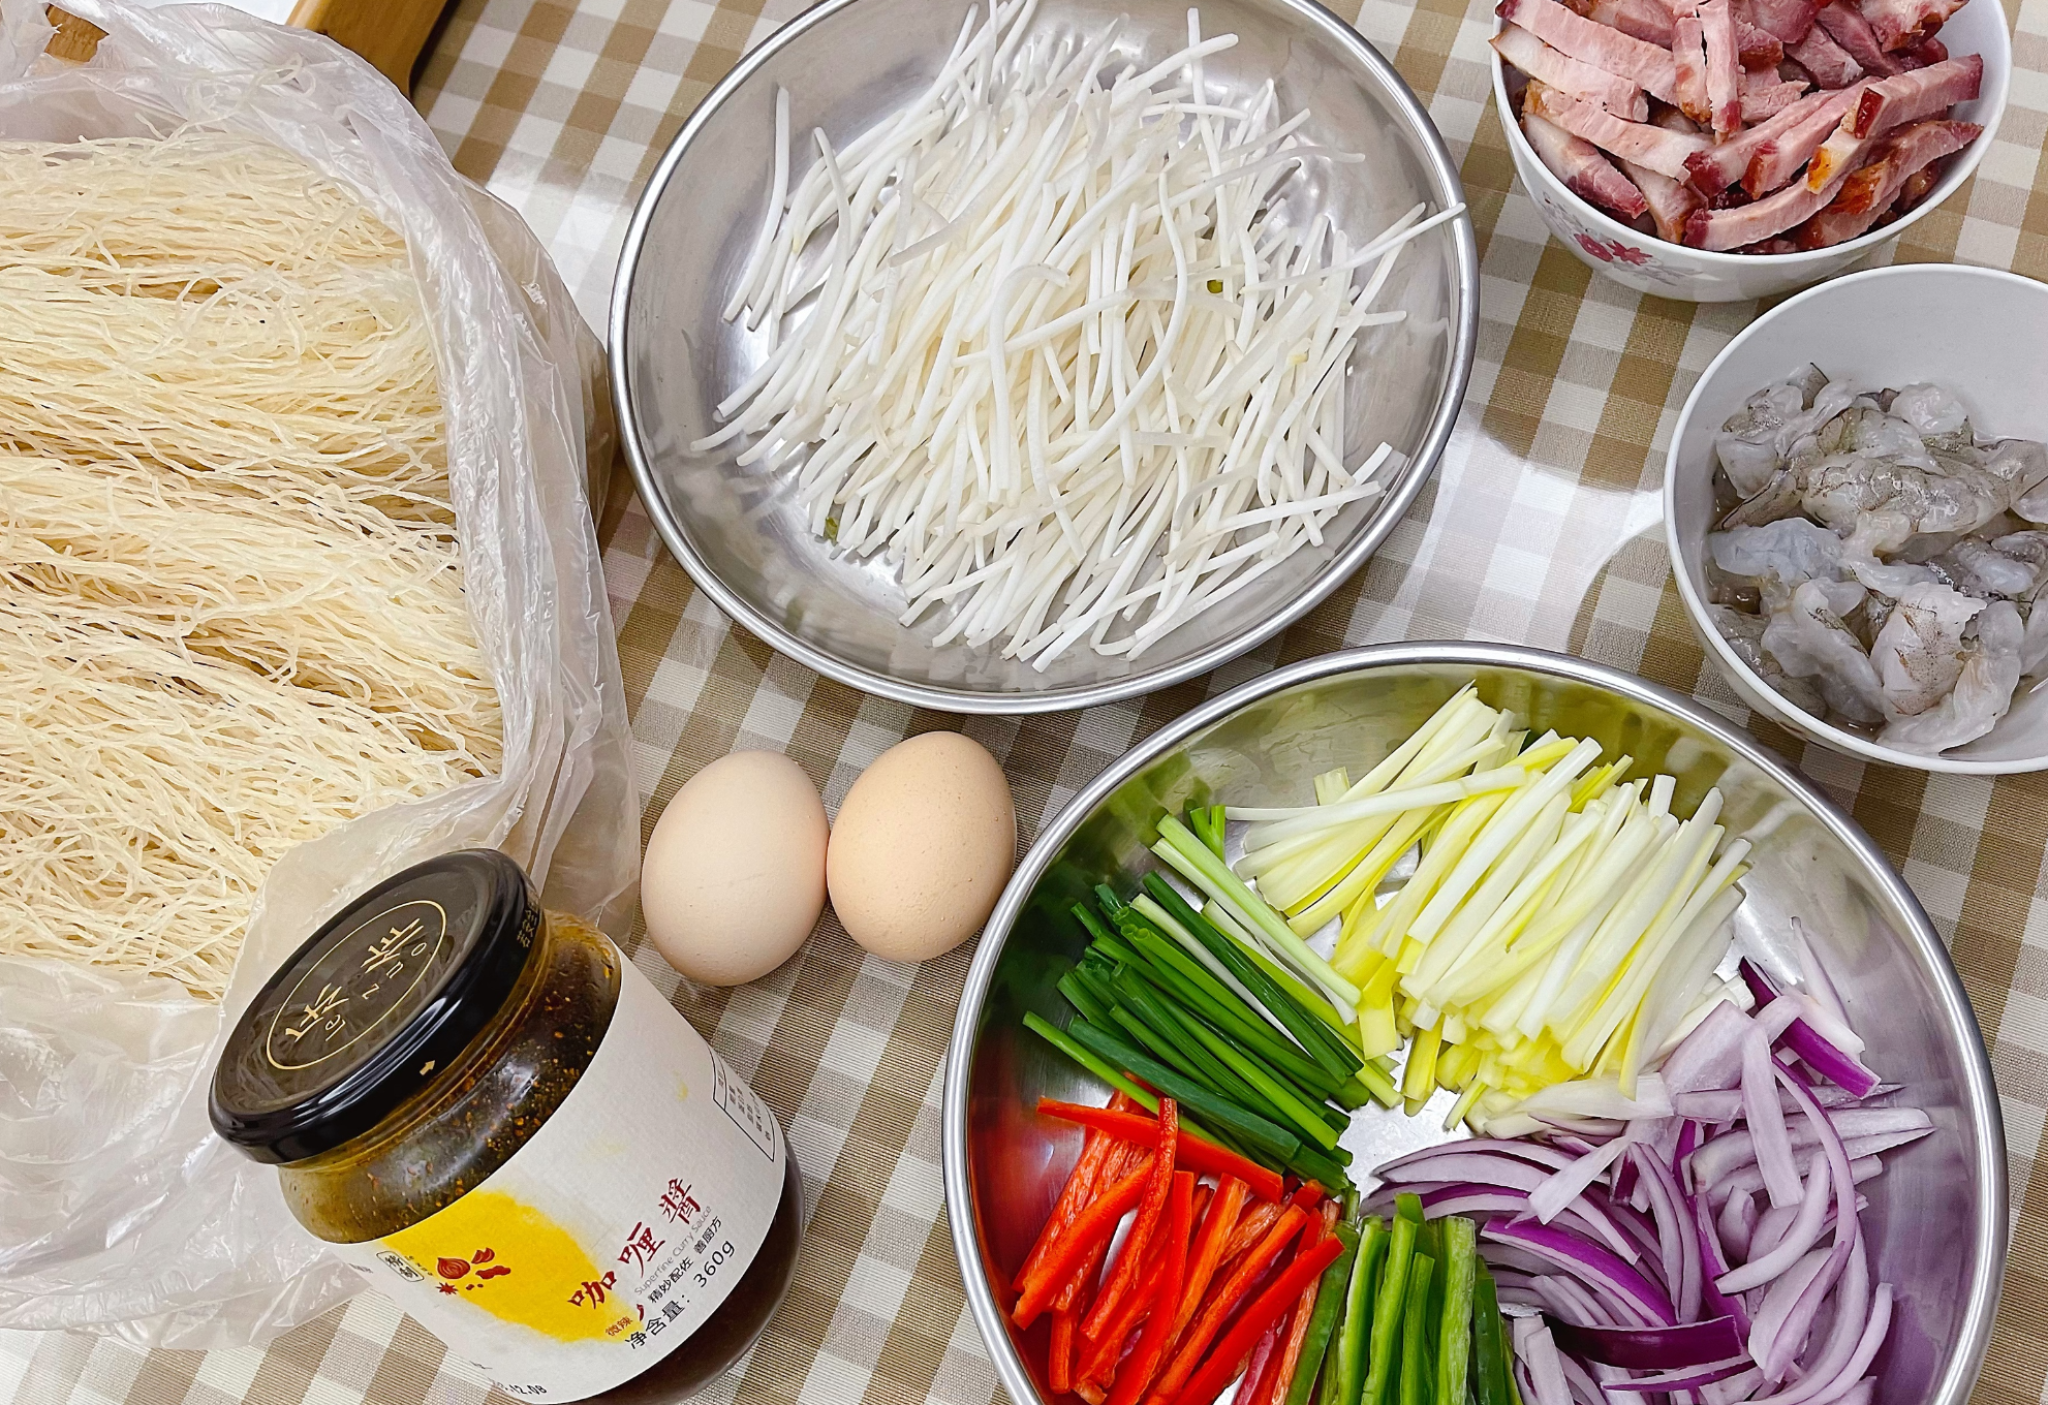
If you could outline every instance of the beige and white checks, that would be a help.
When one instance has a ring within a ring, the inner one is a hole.
[[[1365,571],[1286,635],[1212,677],[1134,703],[1030,720],[957,720],[867,698],[791,664],[721,618],[667,556],[621,478],[606,523],[607,568],[649,820],[694,770],[740,745],[786,750],[838,801],[864,764],[905,733],[961,724],[1004,761],[1018,802],[1021,842],[1124,748],[1203,697],[1285,661],[1368,640],[1441,637],[1509,640],[1574,651],[1691,693],[1739,721],[1748,715],[1707,664],[1671,590],[1658,517],[1662,451],[1690,384],[1755,306],[1700,307],[1640,297],[1600,279],[1551,241],[1513,178],[1487,81],[1485,0],[1367,0],[1355,22],[1424,97],[1462,167],[1482,250],[1481,336],[1468,404],[1437,479]],[[744,1368],[706,1394],[711,1402],[989,1402],[997,1388],[964,1302],[941,1202],[937,1104],[944,1047],[969,951],[914,969],[868,959],[829,922],[795,962],[754,986],[676,999],[781,1115],[805,1175],[809,1230],[793,1294]],[[740,54],[801,8],[801,0],[458,0],[418,83],[418,102],[458,166],[519,208],[552,251],[585,314],[599,327],[632,195],[691,108]],[[1832,790],[1897,862],[1949,940],[1992,1048],[2010,1142],[2015,1234],[2005,1294],[1977,1405],[2040,1405],[2048,1368],[2048,929],[2048,779],[1937,778],[1859,765],[1750,719],[1753,730]],[[483,1386],[379,1298],[365,1297],[267,1347],[220,1353],[147,1353],[85,1337],[0,1334],[0,1399],[24,1405],[390,1405],[481,1400]],[[2048,279],[2048,0],[2010,0],[2016,67],[2005,123],[1972,184],[1911,231],[1897,258],[1981,262]],[[640,965],[670,989],[675,978],[648,952]]]

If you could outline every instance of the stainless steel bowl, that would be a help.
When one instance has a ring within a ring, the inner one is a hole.
[[[1387,494],[1342,513],[1319,549],[1305,550],[1216,609],[1169,635],[1136,662],[1075,648],[1041,673],[990,648],[933,647],[942,619],[906,629],[897,623],[906,601],[886,567],[836,558],[766,477],[734,466],[736,448],[694,455],[688,445],[714,427],[710,409],[758,365],[760,344],[718,316],[758,226],[771,160],[775,88],[790,90],[793,131],[821,126],[837,139],[873,124],[926,84],[951,45],[967,0],[827,0],[752,50],[697,108],[656,169],[629,225],[611,308],[612,382],[623,438],[643,501],[672,553],[717,606],[777,649],[833,679],[878,695],[947,711],[1010,714],[1087,706],[1140,694],[1200,675],[1255,646],[1310,610],[1358,568],[1386,537],[1435,467],[1456,419],[1474,353],[1479,296],[1476,248],[1469,220],[1461,217],[1418,239],[1403,255],[1379,305],[1407,310],[1409,319],[1375,334],[1369,377],[1355,363],[1348,443],[1394,446]],[[1306,173],[1290,213],[1329,212],[1350,232],[1374,232],[1420,200],[1439,210],[1464,198],[1456,168],[1428,114],[1390,64],[1351,29],[1312,0],[1203,0],[1204,30],[1239,34],[1239,46],[1206,62],[1211,85],[1243,92],[1275,77],[1283,106],[1312,108],[1308,139],[1361,152],[1365,161]],[[1185,42],[1187,0],[1042,0],[1039,23],[1093,34],[1122,16],[1124,53],[1162,58]]]
[[[1685,813],[1714,785],[1724,793],[1723,823],[1757,841],[1737,922],[1745,945],[1790,972],[1784,937],[1795,915],[1812,928],[1851,1011],[1872,1039],[1872,1061],[1933,1116],[1939,1133],[1888,1159],[1864,1221],[1879,1278],[1897,1285],[1903,1306],[1879,1364],[1881,1405],[1964,1405],[1989,1338],[2005,1256],[2007,1209],[2004,1135],[1982,1036],[1946,951],[1915,897],[1859,828],[1810,784],[1722,720],[1660,687],[1578,659],[1519,647],[1435,642],[1387,645],[1328,655],[1276,672],[1192,711],[1130,752],[1085,789],[1040,836],[1002,896],[971,965],[950,1044],[942,1113],[944,1172],[950,1222],[970,1304],[1012,1401],[1046,1398],[999,1310],[989,1282],[1015,1272],[1079,1149],[1078,1134],[1034,1114],[1038,1096],[1100,1095],[1089,1078],[1020,1026],[1024,1010],[1062,1011],[1053,981],[1086,940],[1066,909],[1098,880],[1128,889],[1148,866],[1156,816],[1217,795],[1252,804],[1300,803],[1318,772],[1383,754],[1468,681],[1490,705],[1512,707],[1529,725],[1587,737],[1679,779],[1675,807]],[[1368,1169],[1389,1143],[1441,1139],[1395,1113],[1365,1113],[1344,1140]]]

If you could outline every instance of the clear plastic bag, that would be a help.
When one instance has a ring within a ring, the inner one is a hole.
[[[456,173],[423,120],[381,75],[328,40],[216,6],[133,7],[115,0],[65,0],[65,8],[108,31],[89,65],[67,65],[44,55],[43,0],[0,0],[0,138],[42,140],[163,133],[196,121],[265,138],[354,187],[408,242],[439,352],[454,500],[474,623],[501,697],[506,755],[500,775],[366,816],[286,855],[262,886],[226,1001],[205,1004],[169,981],[38,961],[0,960],[0,1328],[90,1328],[146,1345],[210,1348],[256,1341],[303,1321],[358,1290],[359,1281],[296,1225],[279,1194],[275,1169],[249,1161],[212,1135],[204,1104],[224,1026],[324,915],[383,876],[438,852],[469,845],[498,845],[527,866],[549,905],[619,929],[637,873],[638,815],[628,763],[625,703],[589,504],[586,445],[609,467],[609,415],[587,379],[597,350],[545,255],[519,220]]]

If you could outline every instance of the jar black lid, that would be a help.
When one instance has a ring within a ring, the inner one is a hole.
[[[332,918],[272,976],[234,1027],[215,1072],[208,1106],[215,1131],[258,1161],[287,1164],[331,1149],[366,1131],[455,1061],[504,1005],[531,955],[542,914],[538,899],[518,863],[494,849],[456,851],[417,865],[376,886]]]

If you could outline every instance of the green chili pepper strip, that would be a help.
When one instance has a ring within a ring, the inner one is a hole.
[[[1498,1304],[1496,1287],[1483,1262],[1477,1262],[1475,1269],[1473,1323],[1476,1378],[1474,1384],[1478,1405],[1512,1405],[1506,1361],[1507,1357],[1504,1328]]]
[[[1425,1254],[1417,1254],[1413,1260],[1407,1287],[1402,1336],[1399,1405],[1430,1405],[1432,1367],[1427,1344],[1427,1310],[1435,1260]]]
[[[1341,1334],[1334,1354],[1337,1367],[1332,1405],[1358,1405],[1365,1376],[1369,1329],[1375,1313],[1375,1295],[1381,1281],[1381,1272],[1390,1241],[1386,1223],[1377,1216],[1368,1218],[1361,1233],[1360,1246],[1344,1296]]]
[[[1444,1263],[1442,1305],[1438,1335],[1437,1400],[1461,1404],[1465,1402],[1474,1313],[1476,1246],[1476,1227],[1473,1221],[1455,1216],[1442,1220]]]
[[[1399,1212],[1392,1223],[1387,1258],[1372,1309],[1367,1369],[1363,1389],[1352,1405],[1383,1405],[1393,1381],[1392,1368],[1398,1351],[1404,1303],[1420,1224]]]
[[[1349,1225],[1338,1223],[1333,1230],[1344,1247],[1338,1258],[1327,1268],[1321,1278],[1293,1378],[1281,1405],[1307,1405],[1339,1318],[1352,1268],[1359,1252],[1359,1235]]]

